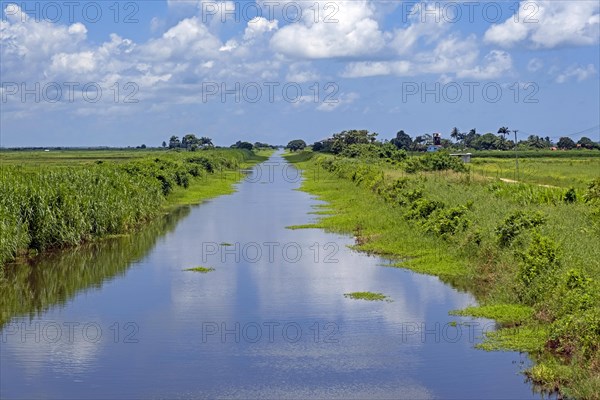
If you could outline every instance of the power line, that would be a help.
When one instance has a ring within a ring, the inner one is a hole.
[[[600,125],[597,125],[580,131],[568,134],[562,134],[558,136],[547,136],[553,139],[557,139],[561,137],[571,137],[580,135],[584,134],[588,134],[597,131],[600,136]],[[519,131],[527,135],[531,135],[540,136],[533,134],[529,133],[522,130]]]

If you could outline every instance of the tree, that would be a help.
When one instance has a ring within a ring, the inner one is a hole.
[[[142,149],[146,149],[148,147],[144,144],[143,144],[139,147]]]
[[[331,151],[336,154],[340,153],[348,146],[354,144],[363,144],[374,143],[376,139],[377,133],[371,133],[366,130],[352,130],[348,131],[343,131],[339,133],[334,134],[332,139],[333,141],[331,148]]]
[[[417,136],[416,136],[411,146],[411,150],[414,151],[425,151],[427,148],[427,139],[426,135],[419,135]]]
[[[248,142],[237,141],[236,143],[231,146],[231,148],[234,148],[252,150],[253,148],[253,144]]]
[[[571,138],[567,137],[561,137],[557,143],[557,147],[561,149],[572,149],[576,147],[576,144]]]
[[[475,128],[474,128],[470,130],[468,134],[464,135],[463,140],[464,145],[467,147],[473,147],[475,144],[477,140],[481,135],[477,134]]]
[[[578,144],[583,148],[589,149],[593,149],[599,147],[599,145],[598,144],[593,142],[590,138],[586,137],[582,137],[577,143]]]
[[[214,147],[213,142],[212,144],[212,139],[208,137],[201,137],[198,141],[199,145],[204,148]]]
[[[507,150],[513,147],[511,144],[513,142],[507,140],[504,136],[498,135],[500,136],[496,136],[495,147],[495,149],[500,150]]]
[[[498,137],[491,133],[487,133],[480,136],[473,140],[472,144],[475,149],[480,150],[492,150],[497,149],[497,143]]]
[[[171,136],[170,140],[169,141],[169,148],[179,148],[181,144],[179,138],[176,136]]]
[[[510,132],[510,131],[508,127],[500,127],[497,133],[500,134],[502,134],[505,138]]]
[[[298,139],[296,140],[294,140],[290,141],[286,147],[288,149],[293,152],[295,151],[302,150],[306,147],[306,144],[304,140]]]
[[[167,144],[164,140],[162,143],[162,147],[165,148],[167,147]]]
[[[527,140],[524,142],[528,145],[526,146],[537,149],[542,149],[548,147],[547,142],[542,138],[536,135],[529,135]]]
[[[186,134],[182,139],[181,143],[181,147],[184,148],[188,149],[192,147],[193,145],[198,144],[198,138],[193,134]]]
[[[399,149],[409,150],[411,147],[413,143],[412,138],[402,130],[401,130],[397,133],[395,138],[391,140],[391,143],[397,147]]]
[[[451,132],[450,135],[450,137],[454,140],[458,142],[459,138],[460,138],[461,134],[458,128],[456,127],[454,127]]]

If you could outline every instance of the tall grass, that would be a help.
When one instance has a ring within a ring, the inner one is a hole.
[[[0,171],[0,266],[24,252],[38,252],[50,248],[76,245],[92,238],[124,233],[136,228],[161,212],[168,196],[177,188],[187,188],[193,180],[224,170],[237,169],[243,161],[253,156],[251,152],[240,150],[215,150],[196,153],[173,153],[120,163],[98,161],[94,164],[51,167],[25,165],[3,165]]]

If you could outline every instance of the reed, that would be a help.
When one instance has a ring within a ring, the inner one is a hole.
[[[3,164],[0,170],[0,266],[22,254],[34,254],[48,249],[76,245],[94,238],[120,234],[129,232],[162,213],[170,195],[177,189],[186,189],[193,183],[204,182],[201,178],[223,172],[236,170],[246,161],[254,157],[253,153],[242,150],[214,150],[195,153],[165,153],[123,162],[97,160],[91,163],[53,166],[41,164],[21,163]]]

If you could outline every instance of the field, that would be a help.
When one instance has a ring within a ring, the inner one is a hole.
[[[541,158],[522,158],[518,160],[520,173],[516,173],[515,159],[505,158],[480,158],[476,156],[472,160],[471,166],[473,173],[492,178],[502,178],[535,184],[562,187],[574,187],[580,189],[584,188],[591,180],[600,176],[600,157],[554,158],[545,157]]]
[[[465,169],[440,155],[411,157],[401,162],[382,160],[336,157],[324,154],[306,152],[288,155],[288,159],[304,170],[303,190],[317,195],[331,206],[316,226],[338,232],[353,233],[357,249],[391,258],[397,266],[436,276],[459,289],[470,291],[478,298],[479,305],[454,313],[495,319],[503,329],[489,336],[480,347],[486,350],[510,349],[529,352],[538,363],[526,373],[543,390],[556,391],[578,398],[597,398],[600,391],[600,230],[600,181],[591,186],[592,179],[600,176],[597,159],[562,159],[533,158],[520,161],[536,173],[520,176],[521,183],[501,181],[500,177],[511,179],[510,166],[515,160],[487,159],[477,160]],[[502,174],[490,174],[490,165],[503,167]]]
[[[122,234],[136,229],[160,215],[181,205],[198,203],[207,198],[230,192],[234,183],[243,177],[240,169],[266,159],[265,153],[254,153],[246,150],[212,149],[195,152],[123,150],[84,151],[80,150],[46,151],[4,151],[0,153],[0,229],[2,233],[0,240],[0,266],[16,257],[32,255],[49,249],[77,245],[90,240]]]

